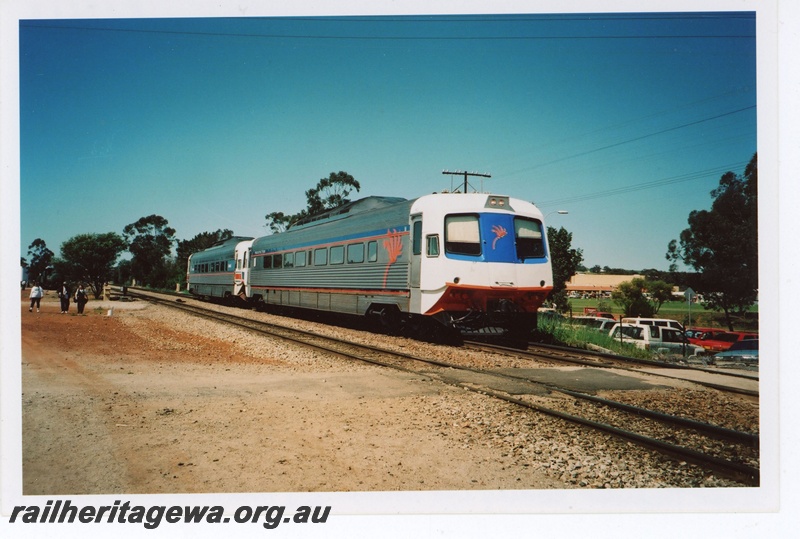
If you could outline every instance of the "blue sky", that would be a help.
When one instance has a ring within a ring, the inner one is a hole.
[[[667,269],[666,247],[686,226],[690,211],[710,208],[712,191],[725,171],[741,172],[756,150],[756,22],[754,12],[467,15],[434,16],[58,19],[21,20],[19,27],[20,157],[20,256],[39,237],[58,255],[60,244],[78,233],[118,232],[144,215],[157,214],[167,218],[180,239],[226,227],[241,235],[266,235],[264,215],[273,211],[296,212],[305,206],[304,191],[331,172],[346,170],[363,185],[359,196],[382,195],[412,198],[452,186],[443,169],[490,173],[482,188],[535,202],[547,214],[566,209],[569,215],[549,215],[548,225],[568,228],[587,266]]]

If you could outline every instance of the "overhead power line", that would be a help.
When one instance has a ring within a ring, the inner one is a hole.
[[[629,139],[580,152],[514,171],[508,174],[511,175],[532,170],[571,159],[587,155],[616,147],[680,129],[689,127],[742,112],[747,110],[756,109],[756,104],[746,107],[716,115],[680,125],[667,128]]]
[[[721,175],[732,170],[739,169],[747,165],[747,160],[702,171],[685,174],[611,189],[556,199],[548,200],[540,202],[536,202],[536,206],[543,207],[561,205],[572,203],[582,202],[649,189],[690,181],[703,179],[713,175]]]

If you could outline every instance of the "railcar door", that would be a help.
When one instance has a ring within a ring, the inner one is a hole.
[[[249,296],[249,286],[250,260],[252,240],[241,242],[237,245],[235,252],[236,262],[236,267],[234,275],[234,294],[246,301]]]
[[[411,312],[420,313],[421,303],[420,278],[421,272],[422,246],[422,215],[412,215],[411,238],[410,269],[409,283],[410,285],[410,308]]]

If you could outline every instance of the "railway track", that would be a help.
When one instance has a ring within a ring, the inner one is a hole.
[[[412,373],[435,381],[496,398],[532,411],[545,414],[626,440],[680,461],[686,461],[748,486],[757,486],[759,482],[759,434],[733,430],[691,419],[667,414],[606,399],[533,380],[524,375],[470,367],[454,363],[431,359],[279,325],[221,312],[173,298],[167,299],[148,293],[128,292],[143,299],[182,310],[193,315],[232,325],[270,337],[284,340],[349,359]]]
[[[758,382],[758,376],[744,373],[716,370],[685,365],[633,358],[598,352],[583,352],[563,347],[541,345],[537,343],[530,343],[527,350],[480,342],[467,341],[465,345],[473,349],[502,354],[533,361],[543,361],[599,368],[611,368],[618,370],[637,372],[645,371],[654,376],[687,381],[725,392],[756,397],[760,396],[758,390],[735,385],[740,380]],[[710,381],[694,375],[698,373],[710,374],[719,381]]]

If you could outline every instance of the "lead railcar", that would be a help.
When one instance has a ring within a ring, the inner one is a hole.
[[[552,271],[542,214],[533,204],[506,196],[479,194],[439,194],[426,195],[413,200],[370,196],[293,225],[288,231],[255,239],[250,247],[247,280],[234,291],[253,302],[375,317],[391,330],[416,329],[433,319],[441,326],[462,330],[493,327],[524,334],[536,325],[536,311],[552,288]]]

